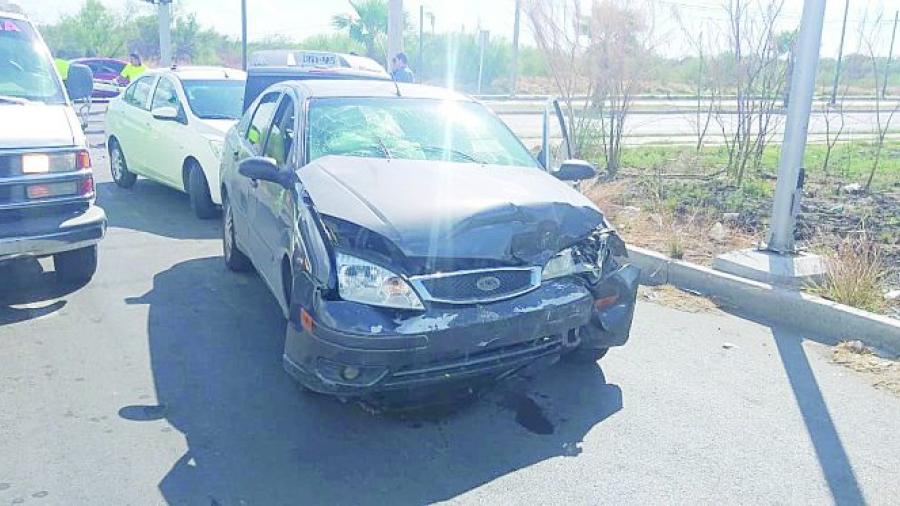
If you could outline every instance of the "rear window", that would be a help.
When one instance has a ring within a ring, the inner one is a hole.
[[[196,116],[203,119],[240,119],[242,111],[242,97],[244,93],[245,82],[241,80],[183,80],[182,84],[191,109]]]
[[[66,100],[48,51],[30,24],[21,20],[0,17],[0,102],[18,102],[37,101],[52,104],[64,104]]]

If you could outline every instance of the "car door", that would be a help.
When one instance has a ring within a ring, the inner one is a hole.
[[[239,236],[239,241],[258,269],[263,258],[259,254],[261,240],[254,224],[256,191],[259,185],[259,181],[250,179],[238,174],[233,180],[233,184],[231,190],[232,206],[235,222],[235,229]],[[245,131],[241,133],[241,138],[235,150],[231,154],[238,168],[241,161],[247,158],[262,155],[269,126],[274,115],[281,95],[281,90],[274,90],[263,95],[257,103]]]
[[[156,76],[150,75],[136,80],[128,89],[124,95],[121,109],[115,117],[111,130],[116,136],[123,151],[130,171],[142,175],[147,175],[147,157],[152,152],[152,148],[147,141],[146,137],[150,128],[151,118],[149,110],[149,102]]]
[[[151,170],[159,181],[179,189],[184,189],[182,170],[183,163],[186,157],[186,142],[190,134],[186,112],[179,98],[177,91],[177,85],[171,76],[161,76],[158,81],[154,92],[151,104],[151,123],[152,127],[149,132],[148,139],[155,147],[152,154]],[[152,114],[162,108],[174,108],[177,112],[177,117],[173,119],[161,119]]]
[[[253,225],[259,237],[259,251],[265,266],[261,271],[273,288],[281,287],[281,259],[289,247],[290,228],[294,217],[294,212],[290,190],[277,183],[268,181],[260,181],[255,191],[256,197],[253,203],[255,205]],[[290,171],[295,167],[294,148],[296,132],[297,102],[290,92],[286,92],[281,99],[268,132],[263,155],[274,160],[280,171]]]

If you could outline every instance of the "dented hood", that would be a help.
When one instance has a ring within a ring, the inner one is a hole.
[[[319,213],[353,223],[384,236],[409,257],[472,258],[541,264],[558,251],[581,239],[603,223],[603,215],[588,199],[567,185],[537,168],[499,166],[465,163],[329,156],[317,160],[299,170],[298,175]]]

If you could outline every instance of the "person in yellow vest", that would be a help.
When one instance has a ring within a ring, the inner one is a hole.
[[[64,50],[60,50],[57,55],[54,59],[54,64],[60,76],[64,83],[68,80],[69,71],[70,67],[70,62],[68,58],[68,52]]]
[[[130,53],[130,62],[121,70],[120,77],[128,83],[133,81],[147,70],[147,67],[143,65],[140,55],[137,53]]]

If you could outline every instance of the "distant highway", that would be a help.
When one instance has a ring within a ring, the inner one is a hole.
[[[694,144],[697,138],[696,129],[697,117],[695,112],[633,111],[626,119],[626,132],[625,143],[630,144]],[[508,112],[497,110],[498,114],[516,134],[528,141],[540,140],[542,131],[541,121],[542,117],[541,112]],[[875,112],[850,112],[844,114],[844,125],[840,141],[873,139],[876,130],[877,118]],[[810,142],[825,142],[826,123],[823,113],[815,110],[810,118],[809,137]],[[713,118],[710,122],[705,140],[705,144],[723,144],[723,127]],[[772,120],[775,124],[774,142],[780,141],[783,134],[784,115],[778,114]],[[734,133],[736,126],[736,115],[730,114],[723,117],[724,130],[729,136]],[[894,116],[889,133],[889,138],[900,138],[900,113]],[[840,121],[834,114],[831,128],[836,131],[840,126]],[[886,121],[888,113],[882,112],[882,121]],[[487,103],[488,106],[494,108],[495,103]],[[701,122],[706,119],[701,115]]]

